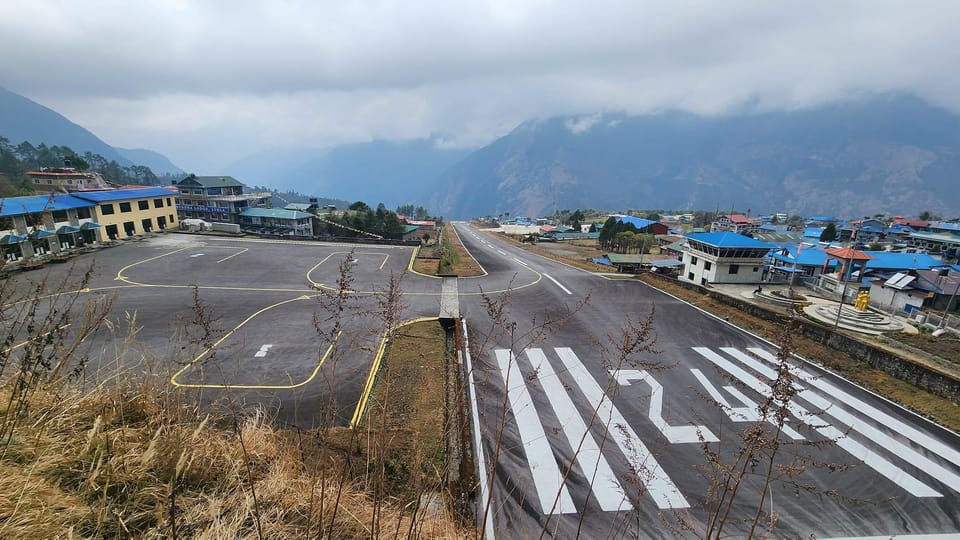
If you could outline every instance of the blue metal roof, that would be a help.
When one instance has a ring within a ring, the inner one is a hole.
[[[825,227],[809,227],[804,229],[804,237],[815,238],[819,238],[822,233],[825,229]]]
[[[115,190],[93,191],[79,192],[72,194],[76,197],[90,201],[97,202],[105,202],[136,199],[160,197],[169,197],[176,196],[177,193],[165,188],[155,187],[149,188],[119,189]]]
[[[14,216],[37,213],[45,211],[57,211],[85,207],[96,206],[92,203],[66,194],[55,194],[53,195],[40,195],[8,198],[0,199],[0,217]]]
[[[927,254],[909,253],[897,253],[881,251],[867,251],[863,252],[874,258],[866,262],[866,269],[883,270],[929,269],[935,267],[940,267],[944,265],[940,260]]]
[[[794,264],[802,266],[823,266],[828,257],[826,253],[818,246],[804,246],[800,249],[798,255],[798,244],[784,246],[781,250],[771,252],[771,258],[777,261],[793,265]]]
[[[738,247],[745,248],[766,248],[771,249],[775,246],[769,243],[760,241],[737,233],[729,232],[718,232],[714,233],[704,233],[687,235],[687,239],[696,241],[713,246],[734,248]]]
[[[628,223],[634,225],[638,229],[643,229],[657,222],[651,220],[629,216],[623,215],[615,215],[619,222]]]

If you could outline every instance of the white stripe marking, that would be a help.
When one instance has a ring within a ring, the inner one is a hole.
[[[516,258],[513,258],[514,261],[524,266],[528,266],[526,262],[523,261]]]
[[[960,452],[927,434],[846,392],[821,378],[800,370],[797,374],[801,380],[821,390],[826,394],[833,397],[837,400],[858,410],[868,417],[874,419],[881,425],[888,426],[891,430],[901,434],[960,467]],[[761,348],[749,348],[747,349],[763,359],[771,362],[775,361],[775,356]]]
[[[603,390],[570,348],[554,348],[569,373],[578,383],[579,389],[594,407],[599,417],[605,420],[609,432],[618,446],[636,471],[639,481],[643,483],[647,491],[660,509],[688,508],[689,504],[627,421],[606,395]]]
[[[809,402],[810,404],[873,441],[888,451],[894,454],[933,477],[949,486],[955,491],[960,492],[960,476],[949,470],[870,424],[858,418],[842,407],[839,403],[833,402],[808,389],[798,391],[797,396]],[[721,348],[726,352],[763,375],[772,379],[776,374],[773,370],[749,355],[735,349]],[[768,360],[776,358],[762,349],[756,349],[768,356]],[[792,367],[791,372],[798,376],[796,367]]]
[[[506,384],[508,397],[516,420],[518,429],[543,513],[547,514],[553,507],[554,513],[577,513],[556,461],[533,402],[530,397],[522,375],[510,351],[498,348],[495,352],[500,370]]]
[[[507,255],[507,253],[499,249],[498,248],[497,252],[502,255],[505,256]]]
[[[261,347],[258,351],[254,356],[257,357],[265,357],[267,354],[269,350],[274,345],[270,344],[266,344],[261,346]]]
[[[542,275],[546,277],[550,280],[570,296],[571,294],[573,293],[561,284],[555,279],[551,276],[549,274],[543,273]]]
[[[710,396],[730,418],[733,422],[754,422],[760,419],[760,415],[758,405],[733,386],[724,386],[723,388],[741,403],[744,407],[733,407],[703,374],[700,370],[695,368],[690,370],[705,389]],[[804,440],[803,436],[789,425],[783,425],[780,430],[793,440]],[[774,418],[767,418],[771,424],[776,425]]]
[[[884,458],[851,438],[841,431],[825,422],[795,402],[787,403],[788,410],[795,416],[807,422],[825,437],[836,442],[837,445],[882,475],[917,497],[941,497],[941,494]],[[693,350],[733,376],[755,391],[766,396],[770,391],[770,386],[711,350],[703,347],[694,347]]]
[[[621,485],[606,459],[602,455],[601,450],[562,383],[541,349],[529,349],[525,352],[539,374],[537,379],[542,386],[559,421],[564,435],[575,454],[575,459],[582,469],[593,492],[604,511],[618,511],[632,508]]]

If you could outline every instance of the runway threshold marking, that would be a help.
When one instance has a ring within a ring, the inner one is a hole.
[[[533,401],[530,397],[525,380],[518,368],[511,351],[498,348],[495,352],[498,366],[505,383],[507,394],[524,450],[540,504],[541,510],[544,514],[566,513],[576,513],[576,509],[564,480],[562,472],[558,466],[548,439]]]
[[[942,497],[942,494],[894,464],[887,459],[850,437],[848,433],[842,431],[808,410],[795,401],[791,401],[787,406],[790,413],[795,417],[806,423],[826,438],[830,440],[872,469],[916,497]],[[768,395],[771,390],[769,385],[711,349],[704,347],[693,347],[694,351],[737,379],[749,388],[763,396]],[[831,410],[826,412],[836,418],[835,411]]]
[[[805,400],[821,411],[869,439],[936,479],[960,494],[960,476],[935,462],[910,446],[903,443],[872,425],[856,417],[845,409],[842,401],[834,402],[823,397],[811,389],[800,387],[797,396]],[[721,350],[739,360],[762,375],[772,379],[776,374],[774,370],[747,354],[732,348],[721,348]],[[752,349],[753,354],[762,354],[769,363],[776,360],[775,356],[761,349]],[[879,415],[872,418],[884,425],[883,420],[894,420],[879,410],[872,410]],[[921,437],[919,443],[931,441],[930,437]],[[807,374],[806,379],[812,378]]]
[[[812,386],[822,391],[836,400],[857,410],[867,417],[875,419],[879,424],[886,426],[891,430],[907,437],[933,452],[948,460],[956,465],[960,466],[960,450],[956,449],[875,407],[848,393],[821,377],[815,376],[802,369],[796,371],[799,379]],[[767,351],[757,348],[748,348],[749,351],[769,363],[775,363],[776,357]]]
[[[567,383],[558,392],[551,392],[550,376],[543,377],[548,383],[542,385],[544,393],[570,395],[576,391],[585,398],[591,409],[590,422],[600,421],[607,431],[608,436],[627,460],[630,466],[637,469],[636,480],[643,484],[644,490],[661,510],[668,509],[688,508],[690,505],[645,444],[594,377],[570,348],[561,347],[553,349],[563,365]],[[495,353],[502,375],[507,383],[508,398],[514,414],[537,491],[541,501],[548,496],[551,505],[559,490],[566,487],[557,483],[556,461],[530,393],[536,386],[532,384],[542,378],[524,379],[509,350],[497,349]],[[553,399],[562,400],[563,398],[548,395],[547,399],[559,420],[569,419],[567,403],[558,400],[559,410],[554,407]],[[533,363],[541,360],[542,350],[531,349],[526,352]],[[573,435],[577,435],[581,426],[575,421],[568,421],[561,426],[565,432],[569,427],[574,429]],[[595,491],[601,488],[612,489],[611,485],[592,484],[594,477],[586,478]],[[539,362],[538,369],[551,369],[547,362]],[[560,508],[566,513],[568,507],[561,501]],[[551,506],[544,505],[546,513]],[[571,434],[563,433],[569,438]]]
[[[539,375],[537,380],[541,385],[555,413],[568,443],[573,450],[576,461],[590,482],[590,491],[597,499],[603,511],[618,511],[632,507],[621,484],[607,461],[602,454],[600,446],[591,432],[589,426],[580,415],[566,388],[560,380],[546,356],[541,349],[526,349],[526,355]]]
[[[699,369],[689,369],[705,389],[710,397],[733,422],[755,422],[761,418],[757,404],[733,386],[729,385],[722,387],[744,406],[733,407]],[[794,440],[805,440],[804,436],[788,425],[784,424],[779,428],[783,433]],[[776,418],[768,417],[769,423],[776,425]]]
[[[177,380],[180,376],[199,362],[213,350],[238,330],[256,317],[265,312],[292,302],[314,298],[309,295],[303,295],[267,306],[253,313],[198,355],[190,362],[174,374],[170,379],[171,384],[178,387],[189,388],[251,389],[294,389],[310,383],[316,376],[333,349],[334,344],[338,341],[342,331],[338,333],[321,358],[308,378],[298,383],[283,385],[222,384],[190,383],[182,383]]]

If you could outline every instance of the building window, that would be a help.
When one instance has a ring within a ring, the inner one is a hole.
[[[138,201],[138,209],[141,210],[148,210],[149,208],[149,201],[145,200],[142,200]]]
[[[91,218],[91,213],[89,207],[81,207],[76,209],[78,219],[87,219]]]
[[[133,221],[123,222],[124,231],[127,237],[134,236],[136,233],[135,224]]]
[[[170,223],[175,223],[175,219],[173,214],[171,214],[170,213],[169,218]]]
[[[159,199],[154,199],[153,202],[154,208],[163,208],[164,204],[163,203],[163,199],[161,198],[157,198]]]
[[[172,206],[171,199],[168,197],[166,200],[167,207],[168,206]]]
[[[112,215],[116,212],[114,212],[114,208],[112,204],[105,204],[101,205],[100,210],[102,215]]]
[[[738,274],[739,269],[739,265],[735,264],[731,264],[729,267],[729,274]]]
[[[711,270],[712,266],[712,263],[709,261],[705,261],[704,265],[704,269],[707,270]]]
[[[752,271],[755,273],[759,271],[759,267],[755,266]]]
[[[694,281],[695,277],[693,272],[689,272],[687,275],[687,279],[690,281]]]
[[[131,208],[131,203],[129,202],[122,202],[120,203],[119,204],[120,212],[123,213],[128,213],[132,211]]]
[[[35,184],[40,184],[40,179],[34,179]]]
[[[62,210],[59,210],[52,213],[53,220],[56,222],[64,221],[68,220],[68,216],[66,211]]]
[[[698,262],[698,258],[696,257],[692,257],[691,260],[691,265],[696,266]]]

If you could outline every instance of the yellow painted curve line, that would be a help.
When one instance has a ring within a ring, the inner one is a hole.
[[[344,255],[352,253],[349,251],[336,251],[330,253],[307,271],[306,278],[314,289],[323,288],[329,290],[335,290],[333,289],[313,280],[311,274],[322,265],[335,255],[342,254]],[[381,271],[390,255],[371,252],[353,252],[357,255],[384,256],[384,260],[380,267]],[[345,292],[352,294],[374,294],[371,292],[369,293],[349,290]]]
[[[68,323],[60,326],[55,329],[32,338],[26,340],[20,343],[11,346],[3,350],[4,354],[11,352],[26,345],[31,342],[35,341],[48,335],[56,331],[62,330],[70,326],[72,324]]]
[[[218,264],[223,262],[231,258],[241,254],[247,251],[249,251],[249,248],[240,248],[241,250],[236,253],[233,254],[216,261]],[[210,247],[226,248],[226,246],[212,246]]]
[[[424,277],[435,279],[441,279],[440,277],[435,275],[425,274],[414,269],[414,263],[417,256],[421,248],[419,245],[416,249],[412,250],[410,259],[408,263],[408,272]]]
[[[366,406],[373,388],[376,378],[388,340],[385,334],[381,340],[376,354],[365,384],[363,393],[351,420],[349,427],[351,430],[355,428],[364,414]],[[423,317],[401,323],[393,330],[395,330],[414,323],[439,320],[439,317]]]
[[[115,280],[128,282],[128,283],[140,285],[140,284],[128,281],[123,275],[125,271],[135,266],[174,254],[189,249],[191,249],[195,246],[190,246],[171,251],[127,265],[118,270]]]
[[[311,295],[303,295],[267,306],[250,315],[218,340],[211,346],[198,355],[190,362],[174,374],[170,379],[171,384],[178,387],[193,388],[220,388],[243,389],[290,389],[299,387],[311,382],[330,353],[334,344],[340,338],[340,332],[329,347],[309,378],[299,383],[287,385],[239,385],[217,384],[195,384],[178,382],[177,378],[205,357],[212,350],[253,319],[266,311],[295,301],[311,299]]]

